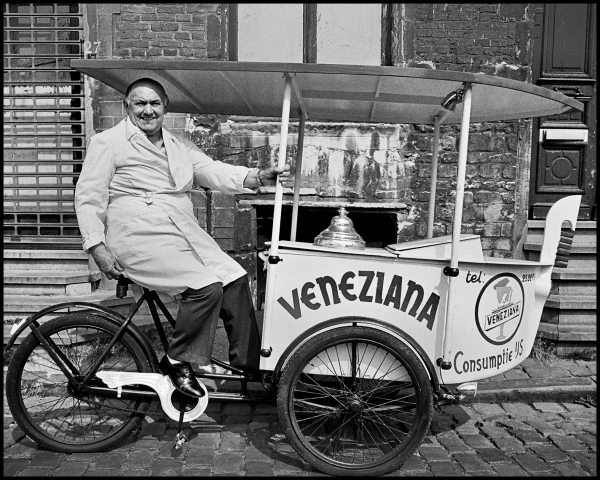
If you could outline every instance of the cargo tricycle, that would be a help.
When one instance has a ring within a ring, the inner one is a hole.
[[[292,229],[289,242],[280,239],[284,185],[278,180],[274,193],[272,237],[261,257],[267,272],[259,374],[246,374],[215,358],[227,373],[197,373],[198,379],[241,381],[241,393],[210,391],[200,400],[179,395],[168,378],[159,373],[157,354],[132,318],[146,301],[166,350],[167,342],[158,310],[173,324],[174,320],[157,293],[143,288],[128,316],[96,304],[74,301],[49,307],[15,325],[7,350],[25,330],[31,331],[16,348],[6,378],[7,400],[14,418],[26,434],[42,446],[62,452],[94,452],[116,445],[139,425],[153,400],[158,399],[166,415],[180,423],[175,449],[187,439],[181,425],[199,418],[211,400],[252,400],[258,397],[247,389],[248,382],[261,382],[276,406],[283,431],[296,452],[314,468],[333,475],[382,475],[397,469],[414,453],[428,431],[435,403],[475,393],[476,381],[501,374],[522,362],[531,351],[550,286],[553,266],[566,266],[573,233],[576,223],[580,196],[570,196],[557,201],[548,212],[539,261],[484,257],[480,236],[461,233],[470,123],[523,119],[559,114],[572,109],[582,110],[582,104],[562,94],[527,83],[480,74],[397,67],[246,62],[107,60],[73,60],[70,66],[123,92],[133,80],[147,76],[161,82],[170,98],[169,111],[262,117],[282,117],[277,166],[285,166],[290,117],[299,119],[298,147],[294,165]],[[304,133],[306,120],[432,125],[434,130],[427,238],[375,248],[366,247],[352,225],[351,202],[334,217],[329,228],[312,243],[296,241]],[[440,125],[461,124],[452,235],[433,237]],[[123,297],[127,278],[117,284]]]

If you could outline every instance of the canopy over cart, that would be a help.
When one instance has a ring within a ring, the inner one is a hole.
[[[432,238],[440,124],[461,124],[455,208],[453,222],[450,263],[444,272],[449,278],[444,340],[441,365],[445,369],[450,368],[449,357],[457,283],[458,267],[469,128],[470,123],[520,119],[560,114],[571,109],[583,110],[583,104],[562,94],[534,85],[513,80],[473,73],[412,68],[318,64],[149,60],[94,60],[72,60],[71,67],[99,80],[123,93],[131,82],[140,78],[152,78],[163,85],[169,98],[169,111],[174,112],[269,117],[281,117],[281,141],[277,166],[284,166],[290,116],[300,119],[293,208],[291,240],[295,240],[298,207],[304,126],[306,120],[389,123],[433,124],[434,134],[428,228],[428,238]],[[279,182],[276,187],[272,237],[269,255],[270,268],[279,262],[279,241],[283,188]],[[263,330],[263,350],[267,351],[272,312],[267,305]],[[274,290],[275,274],[267,277],[267,298]]]

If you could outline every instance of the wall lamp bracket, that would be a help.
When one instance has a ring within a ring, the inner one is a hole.
[[[444,99],[441,103],[441,106],[445,109],[450,111],[454,111],[459,103],[462,103],[466,89],[464,85],[463,88],[458,89],[449,93]]]

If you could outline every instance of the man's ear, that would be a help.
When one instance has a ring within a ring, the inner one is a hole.
[[[123,98],[122,103],[123,101],[123,107],[127,113],[128,107],[128,102],[127,98]]]

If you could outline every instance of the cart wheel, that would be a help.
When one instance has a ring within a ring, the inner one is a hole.
[[[296,351],[288,363],[279,382],[277,402],[279,418],[288,439],[298,454],[314,467],[328,475],[382,475],[398,469],[418,447],[428,431],[433,412],[432,389],[426,370],[413,352],[395,337],[378,330],[362,327],[351,327],[323,332],[310,339]]]

